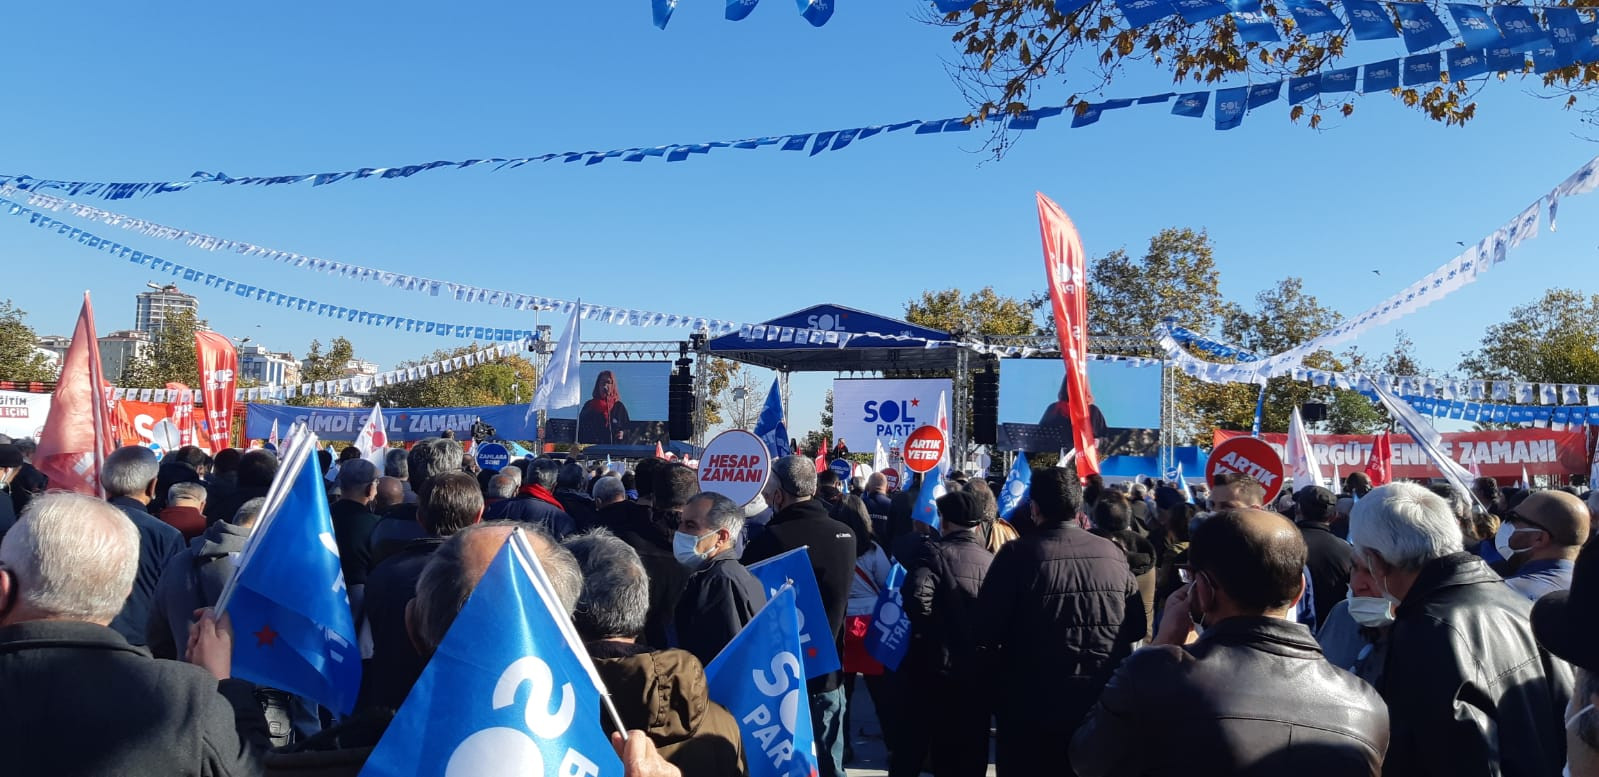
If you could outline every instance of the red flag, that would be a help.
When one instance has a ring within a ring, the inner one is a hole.
[[[196,353],[211,449],[218,452],[231,446],[232,417],[237,375],[237,353],[228,338],[216,332],[202,331],[196,333]]]
[[[1087,317],[1086,258],[1078,233],[1070,219],[1058,205],[1039,192],[1037,199],[1046,271],[1055,324],[1064,363],[1068,412],[1072,426],[1078,473],[1083,476],[1099,473],[1097,444],[1091,421],[1092,396],[1087,375]]]
[[[828,468],[827,454],[830,449],[830,438],[824,438],[824,442],[818,451],[818,455],[814,459],[813,463],[818,473]]]
[[[193,412],[194,408],[193,393],[185,384],[168,382],[165,387],[169,390],[170,398],[168,416],[179,431],[179,446],[195,445]]]
[[[1374,437],[1372,451],[1364,470],[1371,481],[1373,487],[1387,485],[1392,479],[1392,453],[1389,432],[1385,431]]]
[[[105,456],[115,448],[111,425],[111,411],[108,405],[90,299],[86,292],[71,342],[62,362],[62,370],[34,458],[35,466],[48,476],[51,487],[97,496],[102,494],[99,477]]]
[[[658,440],[656,443],[654,457],[660,459],[665,459],[666,457],[661,444]]]

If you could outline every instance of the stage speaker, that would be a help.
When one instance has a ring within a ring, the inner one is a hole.
[[[1301,406],[1301,411],[1302,419],[1307,423],[1322,422],[1326,420],[1327,416],[1327,405],[1324,403],[1306,403]]]
[[[977,444],[997,444],[999,384],[999,375],[990,367],[974,375],[972,391],[972,426],[973,442]]]
[[[694,384],[693,377],[689,370],[689,359],[678,360],[676,371],[669,376],[668,430],[670,439],[680,441],[690,440],[693,436],[693,420],[695,408]]]

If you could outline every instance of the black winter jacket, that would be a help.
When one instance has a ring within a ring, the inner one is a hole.
[[[1090,715],[1072,738],[1071,763],[1079,777],[1154,775],[1273,777],[1375,777],[1380,774],[1390,731],[1387,708],[1373,688],[1328,663],[1306,627],[1271,617],[1232,617],[1207,629],[1196,643],[1184,647],[1158,646],[1140,649],[1119,666]]]
[[[181,532],[150,514],[144,505],[129,497],[114,497],[109,502],[123,511],[135,525],[139,536],[139,561],[132,590],[121,611],[109,626],[134,646],[144,646],[157,584],[169,559],[185,550],[185,545]]]
[[[676,646],[694,655],[702,664],[708,666],[711,662],[766,603],[765,589],[753,575],[728,551],[706,563],[690,575],[685,588],[675,607]]]
[[[839,656],[843,656],[843,623],[857,558],[855,536],[848,526],[830,517],[826,503],[815,498],[790,505],[775,515],[762,535],[750,542],[741,561],[748,566],[803,546],[808,548],[807,553],[818,582],[820,595]],[[810,694],[832,691],[842,683],[841,671],[810,679],[807,686]]]
[[[555,497],[572,521],[573,527],[572,531],[579,533],[588,531],[598,525],[597,504],[591,496],[581,491],[566,489],[559,489],[554,492]]]
[[[70,775],[77,777],[162,777],[259,774],[267,742],[266,724],[249,684],[234,680],[217,681],[204,669],[188,664],[151,658],[143,649],[131,646],[112,629],[89,623],[69,621],[31,621],[0,628],[0,736],[0,771],[10,777]]]
[[[971,528],[945,534],[940,540],[927,543],[914,563],[901,590],[905,609],[912,622],[912,637],[907,657],[908,665],[918,670],[941,675],[956,674],[972,678],[977,672],[977,636],[981,627],[978,600],[982,583],[994,557]]]
[[[1570,667],[1540,648],[1528,623],[1532,603],[1507,585],[1483,561],[1468,553],[1459,553],[1429,562],[1396,610],[1396,620],[1378,646],[1383,670],[1375,685],[1388,704],[1394,728],[1386,768],[1387,774],[1526,777],[1559,775],[1565,762],[1565,710],[1574,683]]]
[[[676,614],[676,607],[689,577],[689,570],[676,560],[672,545],[675,528],[668,514],[655,512],[649,507],[629,501],[608,505],[598,512],[598,524],[609,529],[638,553],[649,580],[650,605],[646,621],[646,630],[641,641],[651,647],[664,650],[672,645],[670,634]]]
[[[1317,627],[1327,622],[1327,617],[1338,602],[1346,598],[1352,567],[1352,548],[1346,541],[1334,535],[1328,522],[1302,521],[1297,524],[1307,547],[1307,567],[1310,573]]]
[[[538,524],[558,541],[577,531],[572,517],[563,510],[543,500],[524,496],[493,503],[484,510],[483,520],[514,520],[529,523]]]
[[[1002,717],[1025,716],[1034,724],[1047,723],[1068,731],[1084,718],[1118,664],[1147,633],[1143,603],[1123,551],[1111,542],[1087,532],[1072,522],[1049,522],[1001,548],[988,571],[978,599],[983,620],[978,643],[996,683],[996,711]]]

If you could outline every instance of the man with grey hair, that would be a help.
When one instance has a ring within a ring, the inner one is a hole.
[[[402,448],[395,448],[387,451],[384,456],[384,466],[382,476],[395,478],[403,484],[404,494],[401,502],[413,504],[417,502],[417,497],[408,480],[409,474],[409,451]]]
[[[1366,662],[1358,669],[1384,698],[1391,712],[1392,738],[1384,770],[1392,774],[1447,774],[1451,775],[1558,774],[1564,762],[1563,716],[1573,683],[1570,667],[1537,645],[1529,620],[1532,603],[1509,587],[1481,559],[1463,551],[1460,527],[1447,502],[1419,484],[1395,483],[1369,491],[1352,509],[1349,539],[1355,550],[1351,579],[1351,612],[1371,609],[1391,624],[1375,649],[1382,660]]]
[[[572,518],[554,494],[562,465],[553,459],[539,458],[530,463],[526,477],[516,498],[499,502],[489,507],[484,516],[488,520],[515,520],[538,525],[548,533],[559,539],[575,532],[576,528]]]
[[[0,699],[0,745],[7,775],[257,774],[266,741],[265,724],[248,683],[219,679],[198,666],[152,658],[107,627],[132,591],[139,564],[139,532],[118,509],[90,496],[57,491],[33,499],[25,516],[0,544]]]
[[[684,508],[674,541],[674,552],[679,562],[692,572],[674,610],[678,645],[708,665],[766,603],[765,589],[737,559],[737,548],[744,526],[743,509],[724,495],[713,492],[701,492],[690,499]]]
[[[765,488],[764,496],[774,513],[764,532],[750,541],[741,559],[747,567],[797,548],[806,547],[817,580],[830,631],[839,655],[843,655],[843,623],[856,562],[856,538],[848,526],[830,517],[828,504],[814,498],[817,492],[817,472],[813,460],[796,455],[779,458],[772,465],[772,475]],[[833,672],[808,680],[808,691],[821,777],[844,775],[843,755],[845,735],[843,728],[845,700],[841,672]]]
[[[626,727],[644,730],[659,748],[662,756],[689,775],[744,775],[742,738],[736,721],[728,711],[708,698],[703,666],[690,652],[674,649],[655,650],[638,642],[646,627],[650,605],[650,583],[639,555],[630,545],[604,529],[568,539],[564,544],[577,560],[583,576],[582,594],[572,619]]]
[[[597,508],[601,508],[622,502],[626,500],[626,489],[620,478],[613,476],[606,476],[598,479],[595,483],[593,489],[593,495]]]
[[[437,475],[460,471],[461,444],[453,439],[440,437],[425,439],[416,443],[408,453],[407,466],[408,484],[419,500],[424,500],[427,483]],[[373,529],[370,540],[371,550],[369,569],[376,567],[381,561],[405,547],[407,543],[426,536],[418,518],[419,503],[407,501],[388,510]]]
[[[150,620],[150,608],[161,573],[169,559],[183,551],[184,541],[181,532],[148,513],[147,506],[155,495],[158,466],[154,452],[140,446],[127,446],[110,453],[102,466],[100,480],[108,502],[122,511],[133,524],[139,535],[139,553],[138,568],[133,587],[121,612],[109,625],[133,646],[146,645],[145,630]]]
[[[515,475],[499,473],[491,477],[485,490],[485,505],[491,505],[509,499],[515,498],[520,481]]]
[[[185,481],[172,484],[167,490],[165,505],[158,514],[159,519],[179,530],[185,543],[201,535],[207,527],[207,522],[203,512],[208,498],[208,490],[201,481]]]

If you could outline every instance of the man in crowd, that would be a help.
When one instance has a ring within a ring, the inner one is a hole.
[[[674,620],[677,645],[695,656],[704,665],[708,665],[766,603],[765,589],[737,559],[737,547],[744,523],[743,509],[722,494],[700,491],[684,507],[674,541],[674,552],[678,562],[690,572],[683,593],[676,603]]]
[[[359,621],[370,562],[372,533],[380,519],[369,507],[377,495],[377,469],[370,461],[358,459],[346,462],[340,467],[338,478],[340,497],[329,507],[335,541],[339,551],[341,568],[353,613]]]
[[[1074,468],[1036,469],[1032,476],[1030,511],[1034,529],[1000,548],[984,580],[978,600],[983,623],[977,637],[984,661],[996,670],[997,772],[1004,777],[1070,772],[1069,734],[1077,728],[1117,666],[1147,632],[1141,596],[1123,552],[1112,543],[1083,530],[1077,523],[1083,496]]]
[[[582,465],[574,461],[570,461],[560,467],[554,492],[554,496],[574,523],[574,531],[585,531],[597,526],[597,508],[594,500],[586,490],[587,477]]]
[[[886,522],[887,517],[892,507],[892,501],[887,492],[887,479],[883,474],[874,472],[866,478],[865,491],[862,498],[868,510],[868,514]]]
[[[390,510],[404,502],[408,484],[397,478],[385,476],[378,478],[376,493],[372,501],[368,506],[368,511],[377,516],[383,516]]]
[[[182,551],[184,543],[181,533],[149,513],[146,507],[155,494],[158,465],[153,452],[141,446],[128,446],[118,449],[105,458],[100,474],[100,482],[110,504],[120,509],[133,524],[139,535],[138,569],[132,589],[122,610],[109,625],[132,646],[146,645],[145,631],[149,622],[151,605],[161,572],[170,558]]]
[[[598,516],[598,510],[626,501],[626,489],[619,477],[612,476],[605,476],[595,481],[593,488],[593,495],[596,507],[596,523],[600,520]]]
[[[1120,492],[1110,491],[1103,494],[1093,509],[1090,532],[1111,541],[1125,554],[1129,568],[1138,586],[1145,613],[1146,623],[1145,640],[1149,637],[1154,624],[1154,602],[1156,583],[1156,555],[1154,547],[1148,540],[1133,529],[1132,507],[1143,502],[1130,503]]]
[[[410,541],[397,552],[377,564],[367,577],[362,635],[364,664],[359,705],[398,708],[426,663],[406,634],[405,611],[416,591],[417,583],[432,555],[449,537],[480,520],[484,510],[482,497],[475,478],[458,470],[434,476],[418,489],[418,517],[427,536]]]
[[[1218,473],[1212,480],[1212,489],[1209,499],[1210,509],[1216,511],[1232,509],[1260,509],[1263,505],[1265,494],[1265,487],[1253,477],[1236,473]]]
[[[231,520],[214,523],[199,537],[192,540],[186,548],[169,559],[160,576],[151,608],[147,634],[149,651],[156,658],[186,660],[189,632],[196,610],[214,605],[235,571],[236,562],[251,534],[266,500],[258,497],[245,503]]]
[[[558,480],[561,464],[551,459],[539,458],[532,462],[524,482],[516,498],[496,503],[484,514],[488,520],[514,520],[538,525],[558,540],[576,531],[575,524],[553,492]]]
[[[1554,591],[1570,587],[1575,559],[1589,535],[1589,518],[1586,505],[1576,496],[1561,491],[1546,490],[1533,493],[1507,514],[1497,537],[1500,552],[1513,566],[1514,573],[1505,582],[1533,602]]]
[[[1137,652],[1120,665],[1071,744],[1072,767],[1080,777],[1169,774],[1322,777],[1376,777],[1381,774],[1389,723],[1384,701],[1364,682],[1327,664],[1308,628],[1288,620],[1302,591],[1301,571],[1308,552],[1299,531],[1280,516],[1260,510],[1228,510],[1202,523],[1191,536],[1190,567],[1193,581],[1170,596],[1154,647]],[[1188,644],[1196,625],[1203,628],[1197,641]]]
[[[410,542],[427,536],[418,517],[419,505],[414,502],[402,502],[381,515],[381,519],[372,531],[370,564],[374,568],[386,558],[405,547]],[[462,450],[460,444],[452,439],[440,437],[425,439],[414,444],[408,453],[407,464],[408,483],[419,498],[424,484],[437,475],[459,471],[459,463]]]
[[[914,561],[902,589],[905,612],[912,624],[911,643],[899,673],[908,696],[904,707],[915,711],[895,738],[890,777],[917,777],[929,755],[936,777],[982,777],[988,764],[990,709],[977,649],[979,623],[978,600],[980,589],[993,557],[975,530],[982,518],[980,501],[971,493],[957,490],[936,499],[943,538],[924,547],[921,557]]]
[[[37,442],[31,437],[15,439],[12,443],[18,450],[22,461],[18,468],[18,472],[8,481],[8,489],[12,499],[15,514],[21,516],[30,499],[47,491],[49,479],[33,465],[32,459],[37,447]]]
[[[207,488],[199,481],[186,481],[172,484],[167,491],[166,505],[160,512],[158,516],[160,520],[178,530],[186,542],[199,536],[206,530],[207,524],[203,512],[208,496]]]
[[[266,745],[265,724],[249,684],[215,677],[200,667],[150,657],[107,627],[130,596],[141,560],[139,530],[116,508],[89,496],[60,492],[35,497],[18,525],[0,543],[0,700],[0,760],[8,777],[158,775],[258,775],[260,754]],[[130,455],[114,455],[122,468],[130,463]],[[149,481],[154,481],[154,458],[150,458]]]
[[[675,528],[680,521],[681,511],[691,497],[698,492],[698,481],[694,471],[681,464],[662,462],[646,471],[650,472],[652,507],[624,504],[612,508],[600,520],[638,553],[648,575],[650,587],[650,605],[643,641],[652,647],[663,648],[673,644],[670,633],[678,602],[688,578],[689,570],[679,563],[674,551]]]
[[[514,475],[506,474],[502,472],[491,477],[485,490],[485,501],[486,507],[491,507],[500,502],[515,498],[520,484],[519,478]]]
[[[1559,773],[1565,755],[1562,712],[1571,694],[1571,669],[1542,650],[1533,638],[1527,599],[1509,587],[1479,558],[1463,551],[1461,530],[1445,501],[1420,485],[1396,483],[1372,490],[1354,506],[1349,538],[1355,550],[1350,589],[1356,597],[1387,599],[1394,620],[1376,649],[1384,651],[1379,674],[1363,675],[1382,694],[1390,710],[1392,737],[1385,769],[1389,774],[1484,775],[1553,775]]]
[[[644,629],[649,603],[649,583],[636,551],[604,529],[572,538],[564,543],[577,560],[583,575],[582,593],[572,620],[626,728],[643,730],[653,740],[663,757],[690,775],[737,777],[744,774],[742,739],[738,724],[726,709],[707,698],[707,683],[701,662],[685,650],[656,650],[637,642]],[[602,714],[602,722],[611,730],[608,719]]]
[[[394,478],[400,483],[403,490],[400,503],[416,504],[418,500],[416,493],[408,481],[409,475],[409,451],[402,448],[395,448],[387,451],[384,456],[384,469],[383,476]]]
[[[1599,703],[1599,620],[1593,618],[1599,595],[1599,543],[1586,544],[1576,560],[1570,586],[1544,596],[1534,605],[1531,617],[1535,636],[1542,647],[1575,668],[1576,676],[1573,695],[1564,713],[1567,750],[1567,774],[1573,777],[1599,777],[1599,714],[1594,706]]]
[[[275,476],[279,462],[275,454],[262,448],[244,453],[238,461],[236,476],[237,487],[229,491],[225,490],[209,492],[205,513],[208,523],[229,520],[244,502],[257,498],[265,497]]]
[[[23,508],[19,504],[25,505],[28,498],[18,498],[23,485],[19,481],[24,461],[21,451],[14,444],[0,443],[0,537],[15,523]]]
[[[848,527],[830,517],[827,505],[814,498],[817,491],[817,473],[813,460],[795,454],[774,460],[764,497],[775,512],[764,533],[749,542],[741,560],[747,567],[805,545],[817,580],[828,623],[828,636],[834,640],[839,655],[843,655],[843,622],[856,561],[856,539]],[[843,760],[844,738],[843,723],[845,699],[841,673],[837,671],[808,680],[808,691],[821,777],[844,775]]]
[[[1294,497],[1298,512],[1297,526],[1307,549],[1307,563],[1313,590],[1312,595],[1317,624],[1325,624],[1329,615],[1338,602],[1346,598],[1352,562],[1351,550],[1349,544],[1333,534],[1330,522],[1337,502],[1336,496],[1328,489],[1313,485],[1302,488]]]

